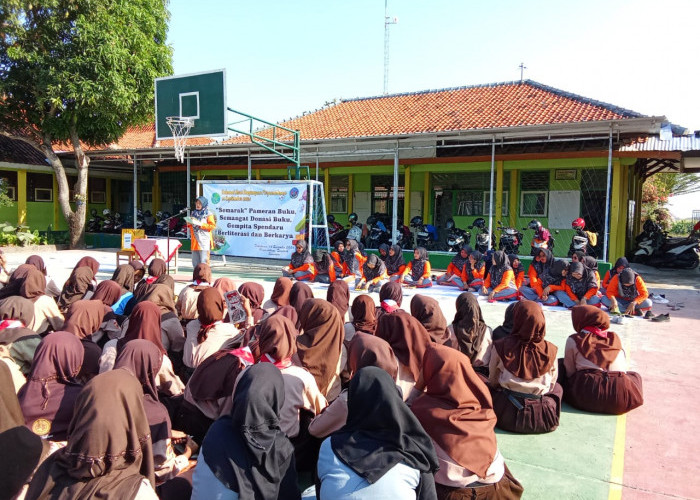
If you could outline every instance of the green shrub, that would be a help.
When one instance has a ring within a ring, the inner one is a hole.
[[[672,223],[672,224],[669,230],[669,234],[681,236],[687,236],[691,231],[693,226],[693,222],[689,220],[680,220]]]
[[[42,240],[37,231],[31,232],[27,226],[16,226],[12,225],[7,222],[0,223],[0,245],[5,246],[24,246],[41,244]]]

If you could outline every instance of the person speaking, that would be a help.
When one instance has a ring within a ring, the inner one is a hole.
[[[212,231],[216,228],[216,224],[214,216],[208,209],[208,200],[203,196],[199,196],[195,202],[195,210],[192,210],[189,218],[187,218],[188,225],[191,235],[191,241],[192,263],[194,268],[200,263],[210,264],[210,251],[213,246]]]

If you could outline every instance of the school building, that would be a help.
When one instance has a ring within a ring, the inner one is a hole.
[[[450,217],[463,229],[479,217],[488,218],[493,193],[493,222],[522,229],[534,218],[556,233],[555,255],[565,256],[572,236],[571,220],[583,216],[589,230],[599,233],[599,248],[608,245],[608,259],[614,259],[633,247],[634,236],[641,230],[640,207],[643,180],[658,172],[700,172],[700,138],[669,122],[662,116],[647,116],[527,80],[343,100],[281,123],[285,127],[299,131],[301,164],[308,167],[310,177],[324,182],[327,210],[343,224],[352,211],[363,221],[374,212],[393,214],[394,185],[397,180],[398,215],[406,225],[415,214],[441,229]],[[201,137],[188,140],[186,165],[173,159],[172,141],[157,141],[153,125],[130,129],[117,143],[88,150],[91,159],[88,192],[88,212],[108,208],[130,218],[135,209],[174,212],[194,202],[196,180],[287,180],[290,164],[277,153],[286,153],[239,134],[220,142]],[[0,137],[0,177],[5,179],[16,206],[0,208],[0,220],[41,230],[63,230],[67,227],[58,207],[56,182],[46,159],[23,143]],[[532,232],[527,233],[520,254],[528,254]],[[71,151],[60,153],[65,165],[73,163]]]

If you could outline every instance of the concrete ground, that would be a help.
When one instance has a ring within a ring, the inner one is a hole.
[[[700,338],[695,334],[700,324],[700,271],[659,270],[635,265],[635,269],[643,276],[651,292],[665,295],[670,304],[654,304],[654,314],[670,313],[672,321],[659,323],[638,319],[631,319],[613,328],[622,338],[632,370],[643,376],[645,401],[642,407],[620,417],[584,413],[564,405],[559,429],[550,434],[524,436],[498,431],[499,447],[513,473],[525,486],[525,499],[559,499],[563,498],[604,499],[700,498],[700,484],[694,452],[700,448],[700,435],[693,426],[700,409],[691,375],[696,372],[695,353],[700,352]],[[212,270],[215,277],[226,275],[237,281],[255,280],[262,282],[268,297],[284,261],[230,258],[226,265],[216,256]],[[84,255],[91,255],[101,263],[98,279],[109,279],[116,266],[115,249],[105,250],[45,252],[41,254],[57,282],[66,279],[75,263]],[[544,308],[547,321],[547,339],[558,346],[562,355],[566,338],[573,333],[569,312],[561,308]],[[454,317],[457,290],[436,286],[423,292],[439,299],[448,322]],[[480,301],[486,323],[494,327],[502,322],[505,305]],[[186,265],[181,266],[176,292],[192,277],[188,254],[182,254]],[[11,269],[23,263],[29,252],[6,253]],[[316,296],[325,297],[325,285],[311,285]],[[403,306],[407,310],[414,290],[406,290]]]

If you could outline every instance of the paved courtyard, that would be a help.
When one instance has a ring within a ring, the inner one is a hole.
[[[695,394],[693,374],[697,373],[696,353],[700,352],[700,271],[663,270],[632,266],[643,275],[651,292],[665,295],[670,304],[654,304],[653,313],[671,313],[671,322],[656,323],[640,319],[631,319],[613,328],[622,338],[632,368],[643,376],[645,404],[640,408],[620,417],[588,414],[564,405],[560,427],[551,434],[524,436],[498,431],[498,444],[512,472],[524,485],[526,499],[605,499],[700,498],[700,479],[695,451],[700,449],[700,433],[696,432],[700,403]],[[254,280],[262,282],[269,297],[280,267],[287,262],[229,258],[226,265],[216,256],[212,268],[215,277],[228,276],[239,282]],[[98,280],[109,279],[116,266],[115,249],[107,250],[41,252],[49,270],[59,280],[65,280],[76,262],[84,255],[94,256],[101,264]],[[547,339],[558,346],[562,356],[566,338],[573,333],[569,312],[561,308],[544,308],[547,321]],[[436,286],[423,292],[439,299],[448,322],[454,317],[457,290]],[[486,323],[493,327],[501,323],[506,305],[480,301]],[[188,254],[182,254],[176,291],[184,287],[192,272]],[[6,253],[11,268],[23,263],[30,252]],[[325,297],[325,285],[311,285],[316,296]],[[415,290],[406,290],[403,306],[407,310]],[[675,304],[684,305],[676,310],[669,308]]]

